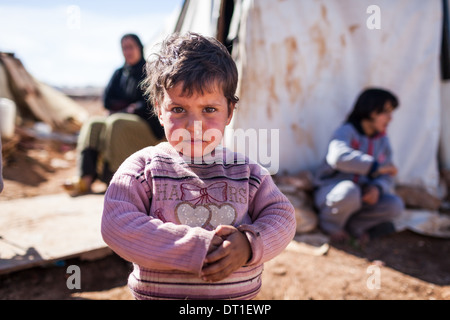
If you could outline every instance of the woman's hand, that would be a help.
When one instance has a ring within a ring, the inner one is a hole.
[[[137,108],[137,104],[135,103],[131,103],[133,104],[128,105],[125,110],[126,110],[126,113],[133,114]]]

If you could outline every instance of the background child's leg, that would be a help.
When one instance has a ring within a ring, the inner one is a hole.
[[[343,231],[350,216],[361,208],[361,190],[359,186],[351,181],[341,181],[336,184],[323,187],[318,190],[315,195],[315,203],[319,211],[319,215],[320,227],[326,232],[332,234]]]
[[[403,201],[396,195],[385,194],[380,197],[378,203],[372,206],[364,205],[361,210],[349,219],[348,224],[348,229],[351,235],[356,237],[360,237],[370,229],[385,222],[391,222],[401,214],[404,208]]]

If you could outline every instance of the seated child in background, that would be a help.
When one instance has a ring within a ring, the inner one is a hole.
[[[392,112],[398,107],[398,99],[391,93],[383,89],[371,88],[361,93],[351,113],[344,124],[336,130],[329,144],[325,159],[317,172],[317,182],[318,188],[315,194],[315,204],[319,210],[320,227],[331,235],[331,239],[335,241],[345,241],[352,235],[365,243],[371,238],[391,233],[395,231],[392,221],[401,214],[404,207],[402,200],[397,196],[393,194],[393,176],[398,172],[392,161],[392,154],[389,140],[385,133],[392,116]]]
[[[167,141],[139,151],[127,159],[115,174],[105,195],[102,229],[103,239],[115,252],[135,265],[128,279],[129,286],[136,299],[253,299],[260,290],[263,263],[275,257],[287,246],[295,234],[296,225],[293,206],[278,189],[266,169],[248,161],[228,161],[243,157],[219,146],[225,127],[230,123],[237,100],[235,94],[238,77],[236,66],[225,47],[216,40],[192,33],[183,36],[173,35],[164,41],[159,53],[148,65],[148,75],[144,85],[164,128]]]

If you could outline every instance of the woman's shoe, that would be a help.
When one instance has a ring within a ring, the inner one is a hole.
[[[90,188],[82,178],[78,177],[74,177],[71,179],[69,179],[65,181],[62,185],[63,188],[68,192],[70,196],[74,197],[84,195],[91,193],[91,189]]]

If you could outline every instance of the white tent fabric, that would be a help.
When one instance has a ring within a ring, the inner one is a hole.
[[[442,108],[441,113],[441,124],[440,143],[439,152],[442,169],[446,170],[450,170],[450,127],[448,124],[450,120],[450,80],[442,81],[441,92],[441,104]]]
[[[245,130],[279,129],[279,137],[269,142],[269,150],[276,152],[279,147],[279,163],[271,165],[271,169],[293,173],[303,170],[315,170],[325,153],[328,141],[333,131],[341,124],[352,107],[357,96],[366,86],[386,87],[399,97],[400,107],[394,114],[388,133],[394,150],[394,160],[399,168],[397,183],[424,186],[431,194],[436,194],[439,180],[437,157],[440,133],[441,101],[441,88],[439,60],[442,37],[442,9],[440,0],[402,0],[396,1],[378,0],[379,16],[373,16],[373,12],[366,12],[374,2],[370,0],[284,0],[242,0],[240,4],[239,29],[233,51],[238,65],[240,77],[239,92],[240,102],[230,129],[241,128]],[[380,24],[380,29],[370,29],[367,24],[375,17]],[[230,144],[233,132],[229,129],[226,143]]]
[[[162,29],[151,39],[147,42],[144,49],[146,58],[151,59],[152,53],[157,52],[162,41],[174,32],[178,32],[182,34],[188,31],[199,33],[206,36],[216,36],[218,19],[219,20],[221,0],[185,0],[183,6],[180,8],[177,7],[167,20]]]
[[[206,36],[215,36],[217,29],[217,23],[220,11],[221,0],[186,0],[185,4],[175,31],[182,33],[189,31],[201,33]]]

